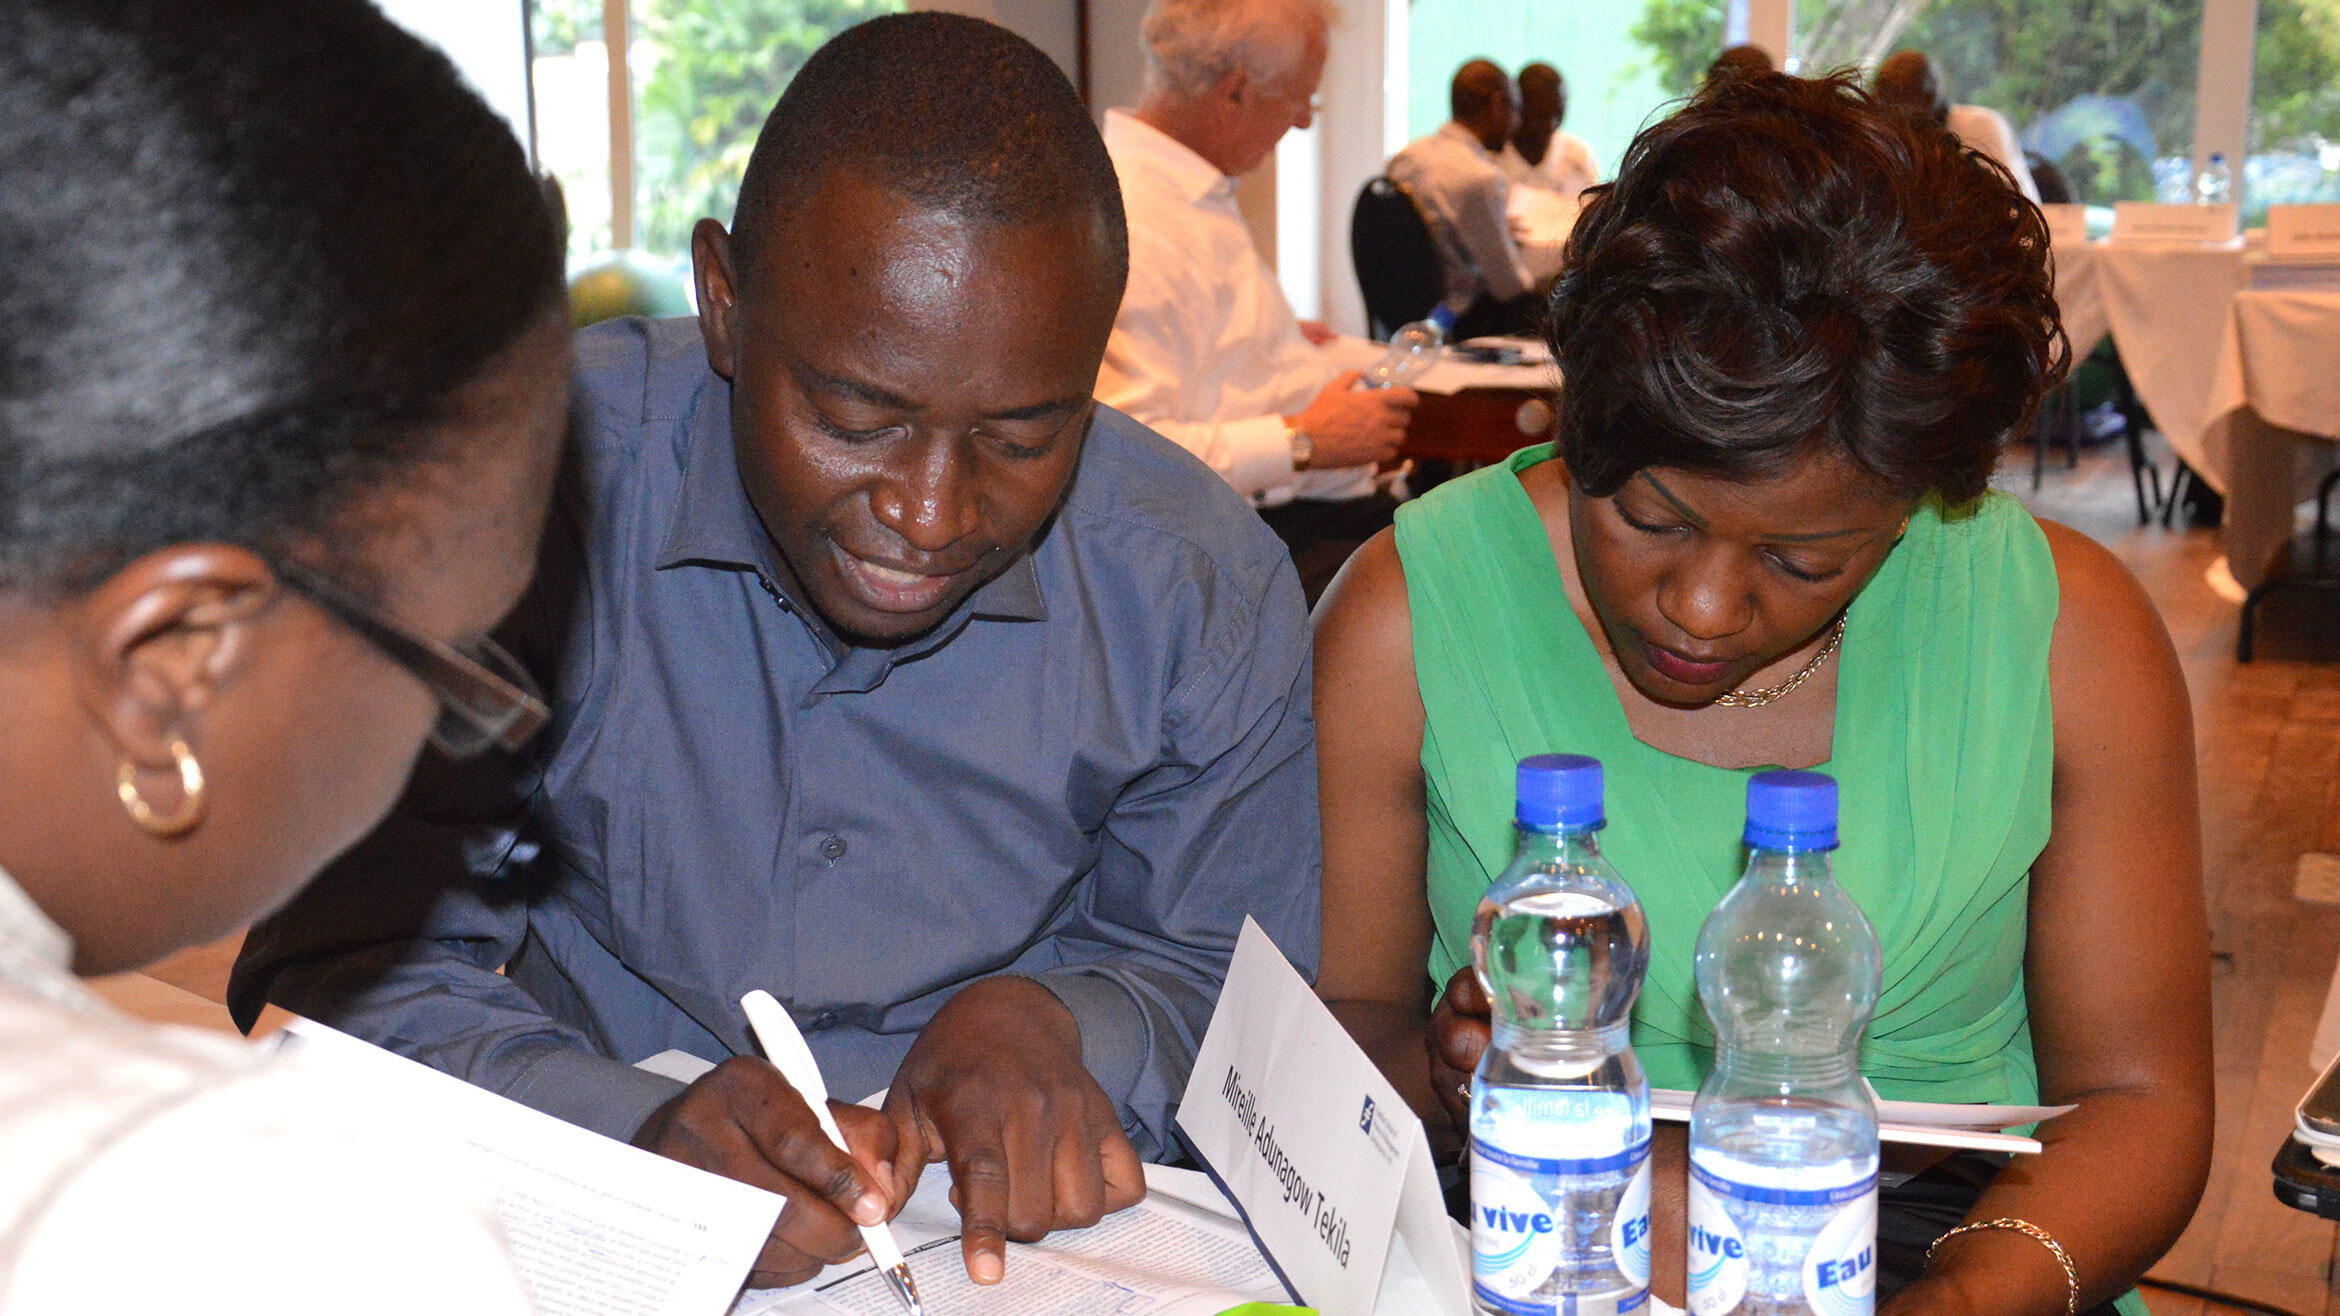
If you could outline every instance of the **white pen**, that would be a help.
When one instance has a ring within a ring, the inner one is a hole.
[[[740,1001],[753,1031],[771,1063],[812,1109],[823,1132],[840,1151],[851,1153],[828,1107],[827,1089],[811,1051],[787,1011],[769,993],[759,989],[746,994]],[[922,1302],[903,1256],[886,1224],[858,1226],[866,1246],[884,1279],[913,1316],[924,1316]]]

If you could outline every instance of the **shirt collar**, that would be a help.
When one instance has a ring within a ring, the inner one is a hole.
[[[687,565],[755,572],[788,609],[810,627],[835,656],[845,659],[848,650],[779,567],[777,552],[739,478],[730,420],[729,385],[711,374],[696,395],[679,489],[663,545],[653,564],[658,571]],[[1048,614],[1034,557],[1036,545],[976,592],[928,636],[896,649],[865,651],[879,657],[839,663],[847,688],[873,689],[893,663],[941,647],[973,617],[1013,621],[1045,621]],[[868,686],[856,674],[870,668]]]
[[[1220,191],[1232,192],[1232,180],[1211,163],[1177,139],[1124,110],[1107,110],[1103,134],[1110,153],[1118,160],[1138,161],[1161,175],[1190,201],[1199,202]]]
[[[67,1009],[91,1013],[103,1012],[102,1002],[71,971],[73,944],[69,935],[43,912],[5,871],[0,871],[0,982]]]
[[[1458,122],[1450,120],[1441,126],[1438,133],[1452,138],[1466,145],[1478,158],[1492,162],[1495,158],[1472,131]]]
[[[72,954],[71,937],[43,912],[4,870],[0,870],[0,943],[46,967],[69,972]]]

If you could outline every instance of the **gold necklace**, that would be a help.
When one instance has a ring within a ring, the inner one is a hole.
[[[1847,614],[1840,614],[1825,644],[1804,666],[1780,683],[1766,688],[1750,690],[1742,688],[1722,695],[1713,701],[1715,705],[1737,708],[1760,708],[1792,692],[1822,666],[1841,644],[1845,633]]]

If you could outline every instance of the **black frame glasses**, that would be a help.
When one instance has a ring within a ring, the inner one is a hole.
[[[271,564],[280,580],[366,640],[428,687],[441,704],[441,714],[429,737],[441,751],[455,757],[473,757],[497,745],[516,752],[550,717],[538,684],[509,652],[487,638],[457,646],[420,634],[388,618],[367,601],[312,568],[288,561]]]

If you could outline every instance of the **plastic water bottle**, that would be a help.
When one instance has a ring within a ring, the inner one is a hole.
[[[1473,938],[1475,970],[1492,1006],[1492,1042],[1482,1058],[1471,1088],[1472,1233],[1475,1310],[1480,1313],[1605,1315],[1635,1311],[1645,1302],[1649,1272],[1650,1113],[1647,1080],[1627,1040],[1630,1014],[1648,962],[1648,928],[1639,902],[1600,853],[1595,833],[1604,824],[1602,768],[1597,760],[1576,755],[1539,755],[1517,764],[1517,852],[1476,911]]]
[[[1744,875],[1704,921],[1695,950],[1696,987],[1716,1033],[1716,1064],[1695,1098],[1690,1129],[1689,1308],[1693,1316],[1802,1314],[1864,1316],[1874,1310],[1878,1136],[1874,1104],[1857,1071],[1858,1043],[1879,991],[1879,949],[1873,930],[1855,902],[1832,880],[1827,854],[1837,845],[1837,789],[1834,779],[1816,772],[1760,773],[1749,781],[1745,841],[1751,853]]]
[[[2195,180],[2195,199],[2198,204],[2223,204],[2233,200],[2233,182],[2231,169],[2222,153],[2213,153]]]
[[[1443,305],[1434,308],[1425,319],[1407,323],[1395,332],[1383,357],[1363,372],[1360,383],[1363,388],[1376,389],[1408,385],[1437,362],[1456,317],[1455,312]]]

